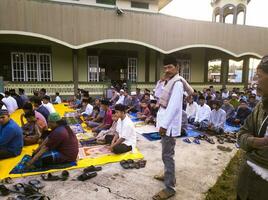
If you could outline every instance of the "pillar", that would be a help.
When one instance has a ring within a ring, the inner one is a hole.
[[[244,87],[248,88],[246,87],[248,87],[249,78],[248,80],[249,72],[249,61],[250,57],[245,57],[243,60],[243,69],[242,82],[244,83]]]
[[[78,89],[78,51],[77,49],[73,49],[72,51],[73,61],[73,77],[74,89],[74,93],[76,96]]]
[[[221,81],[223,86],[226,86],[228,82],[229,66],[229,59],[227,58],[222,58],[221,67]]]
[[[146,47],[145,52],[145,82],[149,82],[149,78],[150,64],[150,49]]]

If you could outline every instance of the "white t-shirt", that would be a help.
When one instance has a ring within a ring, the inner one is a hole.
[[[211,108],[206,104],[202,105],[204,106],[199,105],[198,108],[195,119],[195,122],[200,122],[204,120],[209,120],[211,111]]]
[[[2,99],[2,100],[5,104],[7,107],[7,109],[9,113],[10,114],[17,110],[18,108],[17,102],[16,101],[13,97],[9,96]]]
[[[59,103],[58,104],[62,103],[61,98],[58,96],[56,96],[55,101],[55,103]]]
[[[186,110],[187,115],[188,119],[190,117],[195,117],[198,109],[198,104],[195,102],[194,102],[191,104],[187,103]]]
[[[91,104],[87,104],[85,111],[82,113],[82,115],[85,114],[90,116],[92,114],[93,110],[93,106]]]
[[[136,137],[136,133],[134,124],[128,116],[127,116],[123,119],[125,120],[118,119],[116,129],[117,133],[118,131],[119,137],[119,138],[123,138],[126,140],[122,143],[128,146],[132,146],[132,149],[133,151],[136,146],[136,142],[137,138]]]
[[[118,101],[114,104],[123,104],[125,96],[124,95],[120,95]]]
[[[54,106],[50,103],[44,104],[43,102],[43,106],[48,110],[50,114],[53,113],[55,113],[56,112]]]

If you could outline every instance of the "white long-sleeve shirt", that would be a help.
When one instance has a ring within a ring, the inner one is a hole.
[[[136,140],[137,140],[135,127],[134,124],[128,116],[126,114],[126,116],[123,121],[119,118],[117,122],[116,128],[116,132],[119,134],[119,138],[122,138],[126,140],[122,143],[128,146],[132,146],[132,149],[133,151],[136,146]]]
[[[198,109],[198,104],[195,102],[194,102],[191,104],[187,103],[186,110],[187,118],[191,117],[195,117]]]
[[[195,122],[200,122],[206,120],[208,120],[209,122],[211,110],[209,106],[206,104],[202,105],[204,106],[199,105],[198,108],[195,119]]]
[[[53,113],[57,112],[56,111],[53,105],[49,102],[50,103],[44,104],[43,102],[43,106],[48,110],[50,114]]]
[[[174,85],[171,94],[167,107],[167,108],[160,107],[160,108],[157,114],[157,128],[161,127],[167,129],[166,134],[167,136],[176,137],[181,135],[182,112],[183,92],[183,84],[179,81],[177,81]]]
[[[210,115],[209,124],[210,122],[213,126],[214,127],[220,128],[224,128],[224,124],[226,120],[226,112],[222,109],[220,108],[219,110],[215,110],[215,109],[211,111]]]
[[[91,104],[87,104],[85,111],[82,113],[81,112],[82,115],[85,114],[89,116],[92,114],[93,110],[93,106]]]

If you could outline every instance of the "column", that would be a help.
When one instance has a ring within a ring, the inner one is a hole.
[[[243,67],[242,82],[244,83],[244,87],[248,88],[246,87],[248,87],[249,78],[248,80],[249,72],[249,61],[250,57],[245,57],[243,60]]]
[[[77,49],[73,49],[72,51],[73,61],[73,75],[74,91],[74,95],[76,95],[78,90],[78,51]]]
[[[224,9],[222,7],[220,10],[220,23],[224,23]]]
[[[221,67],[221,81],[223,86],[226,86],[228,82],[229,66],[229,59],[227,58],[222,58]]]
[[[243,22],[245,26],[246,22],[246,8],[244,11],[244,22]]]
[[[237,24],[237,7],[234,7],[233,10],[233,24]]]
[[[145,52],[145,82],[149,83],[147,82],[149,82],[149,78],[150,64],[150,49],[146,47]]]

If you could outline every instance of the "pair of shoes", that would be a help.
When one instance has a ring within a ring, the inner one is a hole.
[[[92,165],[88,167],[83,170],[84,173],[93,172],[97,171],[101,171],[102,169],[102,167],[96,167]]]
[[[69,172],[66,170],[62,171],[62,172],[60,176],[54,175],[53,175],[50,173],[49,172],[46,176],[46,174],[42,174],[41,177],[44,181],[56,181],[60,180],[65,181],[67,180],[69,176]]]
[[[173,190],[169,189],[164,189],[162,190],[153,196],[153,200],[164,200],[168,199],[176,194],[177,193]]]
[[[139,160],[135,162],[134,160],[130,159],[128,160],[122,160],[120,163],[121,166],[125,169],[131,169],[135,168],[137,169],[144,168],[146,166],[146,162],[148,161],[144,160]]]

